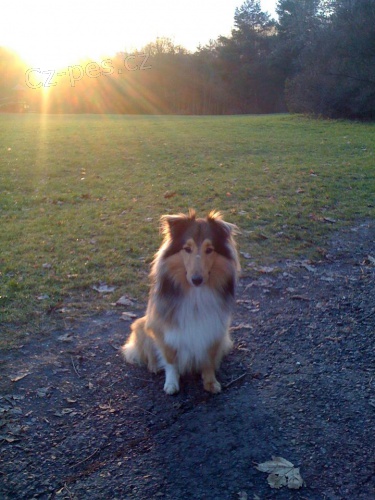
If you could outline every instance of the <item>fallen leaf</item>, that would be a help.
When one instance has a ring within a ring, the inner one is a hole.
[[[49,396],[49,393],[51,388],[49,387],[42,387],[44,388],[39,388],[37,391],[37,396],[41,398],[43,398]]]
[[[174,191],[166,191],[164,194],[164,198],[168,199],[173,197],[176,196],[177,193]]]
[[[94,285],[92,288],[99,293],[105,294],[114,292],[116,288],[115,286],[109,286],[105,284],[99,284],[99,286]]]
[[[40,300],[40,301],[49,299],[49,296],[46,294],[45,294],[38,296],[37,299]]]
[[[267,274],[272,273],[276,270],[274,269],[276,268],[267,266],[262,266],[257,269],[259,272]]]
[[[298,489],[302,487],[304,483],[300,473],[299,468],[295,468],[292,463],[281,457],[272,457],[272,460],[257,465],[256,469],[262,472],[270,473],[267,480],[271,488],[278,489],[286,485],[290,489]]]
[[[237,493],[238,497],[239,500],[248,500],[248,496],[246,492],[242,491],[241,491]]]
[[[62,415],[71,414],[74,410],[70,408],[63,408],[61,411],[61,413]]]
[[[231,327],[230,330],[233,331],[239,330],[242,329],[253,329],[253,326],[249,324],[239,324],[239,325]]]
[[[286,475],[288,481],[287,485],[289,489],[298,489],[302,487],[303,485],[303,480],[300,474],[300,472],[299,468],[294,468],[290,471]]]
[[[281,457],[277,457],[273,456],[272,460],[256,465],[256,469],[262,472],[267,472],[269,473],[285,475],[290,469],[294,467],[292,463]]]
[[[369,254],[365,260],[364,259],[364,264],[369,265],[375,265],[375,258],[370,255]]]
[[[117,300],[115,304],[118,306],[134,306],[134,302],[132,300],[125,296],[122,296]]]
[[[246,259],[250,259],[252,258],[250,254],[245,252],[240,252],[241,255]]]
[[[255,236],[257,239],[262,240],[267,240],[269,239],[268,236],[264,235],[266,234],[260,233],[256,233]]]
[[[13,378],[11,378],[11,382],[17,382],[21,380],[30,374],[31,373],[23,373],[25,374],[21,374]]]
[[[268,478],[267,476],[267,481],[271,488],[278,489],[282,487],[287,485],[287,481],[286,476],[282,475],[274,474],[269,474]]]
[[[133,319],[137,318],[137,314],[130,312],[123,312],[121,316],[121,319],[125,321],[129,321]]]
[[[72,340],[72,335],[71,333],[67,333],[65,334],[58,337],[57,336],[57,340],[61,341],[62,342],[71,342]]]
[[[55,304],[50,306],[46,312],[48,314],[52,314],[59,311],[62,312],[63,307],[63,303],[61,302],[59,302]]]
[[[20,439],[15,437],[13,437],[6,435],[0,435],[0,441],[4,440],[9,443],[12,443],[20,441]]]
[[[317,272],[316,268],[315,268],[312,266],[308,264],[304,263],[300,265],[308,271],[312,273],[316,273]]]

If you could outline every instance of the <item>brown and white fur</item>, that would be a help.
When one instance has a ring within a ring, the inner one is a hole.
[[[212,393],[221,392],[221,386],[215,375],[215,371],[219,366],[224,355],[228,353],[232,346],[229,330],[234,302],[234,295],[240,269],[238,254],[233,236],[237,229],[234,225],[223,221],[220,212],[211,212],[205,219],[196,217],[195,212],[191,210],[187,216],[183,214],[162,216],[161,221],[164,240],[154,259],[150,275],[152,283],[146,315],[132,323],[130,338],[122,348],[125,359],[130,363],[146,364],[151,372],[156,372],[160,369],[165,369],[165,380],[164,391],[168,394],[173,394],[179,391],[179,379],[181,374],[192,371],[201,372],[204,389]]]

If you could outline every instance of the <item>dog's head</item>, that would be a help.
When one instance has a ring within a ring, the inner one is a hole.
[[[190,210],[189,214],[165,215],[161,217],[161,225],[164,236],[164,241],[162,258],[166,259],[175,256],[176,266],[183,263],[186,279],[189,285],[196,287],[208,283],[213,268],[224,259],[233,263],[236,271],[239,269],[238,258],[233,237],[238,231],[236,226],[223,220],[220,212],[211,211],[206,218],[197,218],[195,211]]]

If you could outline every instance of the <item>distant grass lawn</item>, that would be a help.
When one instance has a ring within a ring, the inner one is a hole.
[[[375,124],[362,124],[339,121],[323,121],[288,115],[214,117],[59,115],[30,115],[0,115],[0,210],[1,332],[9,340],[9,333],[19,334],[43,329],[55,309],[62,308],[61,318],[79,314],[88,314],[109,304],[124,294],[146,301],[149,264],[159,245],[158,220],[162,213],[185,211],[193,206],[201,215],[214,208],[222,210],[228,220],[241,227],[240,250],[251,255],[258,264],[274,262],[278,259],[297,256],[317,259],[328,233],[355,219],[374,217],[375,191]],[[91,288],[100,282],[118,287],[113,294],[103,297]]]

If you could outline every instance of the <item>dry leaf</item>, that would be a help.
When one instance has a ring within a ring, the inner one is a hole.
[[[375,265],[375,258],[370,255],[368,255],[364,262],[367,265]]]
[[[43,300],[47,300],[49,299],[49,295],[46,294],[40,295],[36,298],[41,301]]]
[[[252,258],[250,254],[245,252],[240,252],[241,255],[246,259],[250,259]]]
[[[21,380],[30,374],[28,373],[24,373],[26,374],[21,374],[13,378],[11,378],[11,382],[17,382]]]
[[[109,286],[105,284],[101,284],[98,286],[94,285],[92,288],[99,293],[105,294],[106,293],[111,293],[115,291],[116,287],[114,286]]]
[[[133,319],[137,318],[137,314],[130,312],[123,312],[121,316],[121,319],[125,321],[131,321]]]
[[[71,342],[73,340],[72,337],[72,333],[67,333],[65,334],[58,337],[57,336],[57,340],[61,341],[62,342]]]
[[[291,489],[300,489],[303,485],[303,480],[299,472],[299,468],[295,468],[293,464],[281,457],[272,457],[272,460],[259,464],[255,467],[258,471],[269,473],[267,480],[271,488],[275,488],[277,489],[286,486]]]
[[[282,475],[274,474],[269,474],[267,481],[271,488],[277,489],[282,488],[282,487],[287,485],[287,481],[286,476]]]
[[[290,462],[281,457],[275,457],[273,456],[271,461],[269,461],[259,464],[256,468],[260,471],[265,472],[286,475],[284,474],[295,466]]]
[[[132,300],[125,296],[122,296],[117,300],[115,304],[118,306],[134,306],[134,302]]]
[[[49,396],[49,393],[51,388],[49,387],[42,387],[44,388],[39,388],[36,393],[38,397],[43,398]]]
[[[234,326],[229,329],[232,331],[234,331],[242,329],[253,329],[253,326],[249,324],[245,324],[241,323],[240,325]]]
[[[164,198],[168,199],[173,197],[177,195],[178,194],[174,191],[166,191],[164,194]]]
[[[20,441],[20,439],[16,437],[12,437],[7,435],[0,435],[0,440],[4,440],[9,443],[12,443]]]
[[[326,277],[324,276],[319,279],[322,281],[329,282],[333,282],[335,281],[334,278],[330,277]]]
[[[275,270],[275,268],[274,267],[266,266],[262,266],[258,268],[257,267],[257,272],[258,271],[265,274],[273,273]]]
[[[288,480],[288,484],[287,484],[289,489],[298,489],[302,487],[303,485],[303,480],[300,474],[299,468],[293,468],[290,472],[286,474],[286,476]]]
[[[317,272],[316,268],[315,268],[312,266],[308,264],[304,263],[300,265],[308,271],[312,273],[316,273]]]

